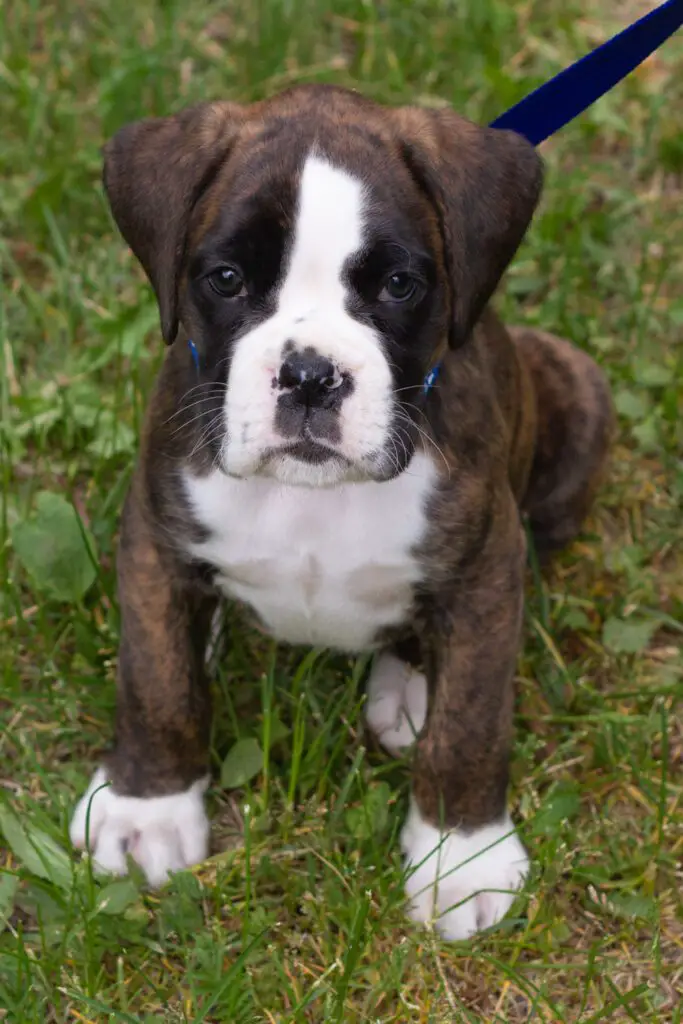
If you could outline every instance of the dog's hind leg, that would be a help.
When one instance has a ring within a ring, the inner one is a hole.
[[[511,328],[510,333],[530,373],[536,394],[537,410],[537,440],[529,481],[522,505],[523,511],[527,514],[537,549],[542,556],[564,547],[576,536],[587,513],[602,475],[614,426],[614,416],[608,383],[602,371],[587,354],[567,341],[542,331],[525,328]]]

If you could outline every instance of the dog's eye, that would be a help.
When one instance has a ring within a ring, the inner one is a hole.
[[[379,295],[379,301],[386,302],[404,302],[414,297],[418,290],[419,284],[415,278],[406,272],[395,272],[389,276],[385,283],[383,288]]]
[[[222,266],[207,275],[207,279],[212,290],[222,297],[227,298],[236,298],[246,294],[246,290],[243,279],[239,271],[235,267],[229,266]]]

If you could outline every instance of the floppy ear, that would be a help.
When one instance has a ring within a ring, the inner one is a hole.
[[[415,179],[436,208],[443,240],[445,261],[452,287],[452,313],[451,344],[458,345],[466,339],[521,242],[539,199],[542,185],[542,163],[531,143],[514,132],[481,127],[450,111],[406,107],[397,110],[403,155]]]
[[[190,215],[195,205],[226,159],[243,115],[243,108],[231,103],[206,103],[189,108],[174,116],[142,120],[124,127],[105,145],[104,186],[115,220],[124,238],[142,265],[155,291],[159,307],[163,336],[168,344],[174,340],[178,327],[178,285]]]

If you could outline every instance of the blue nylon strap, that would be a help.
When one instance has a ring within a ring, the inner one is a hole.
[[[526,137],[533,145],[537,145],[552,135],[584,111],[641,63],[683,24],[683,0],[668,0],[561,72],[491,123],[491,127],[512,130]]]
[[[188,345],[195,368],[198,374],[200,370],[200,363],[199,354],[196,346],[194,342],[190,339],[188,339]]]
[[[490,127],[511,130],[525,137],[534,145],[538,145],[579,115],[633,70],[683,25],[683,0],[668,0],[555,76],[491,123]],[[423,394],[429,393],[440,368],[438,363],[426,377],[423,384]]]

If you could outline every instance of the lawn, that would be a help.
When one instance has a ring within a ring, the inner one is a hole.
[[[367,746],[362,721],[364,663],[315,652],[279,649],[234,621],[215,660],[216,716],[213,738],[213,857],[153,896],[141,891],[139,880],[99,881],[68,846],[67,818],[112,730],[117,624],[113,562],[119,510],[131,470],[145,399],[163,351],[151,289],[110,222],[100,183],[100,145],[121,123],[211,97],[250,100],[300,80],[354,84],[383,102],[450,103],[475,120],[488,121],[554,72],[652,6],[644,0],[415,0],[252,0],[248,3],[10,0],[0,15],[0,316],[2,512],[0,751],[0,1019],[15,1022],[414,1022],[683,1022],[683,653],[683,425],[683,33],[584,116],[543,147],[548,177],[543,205],[496,301],[504,316],[562,333],[597,356],[612,382],[620,422],[610,472],[584,534],[543,578],[530,567],[524,651],[519,660],[512,804],[534,862],[534,873],[512,916],[496,930],[467,944],[447,944],[404,919],[398,833],[408,793],[408,767]]]

